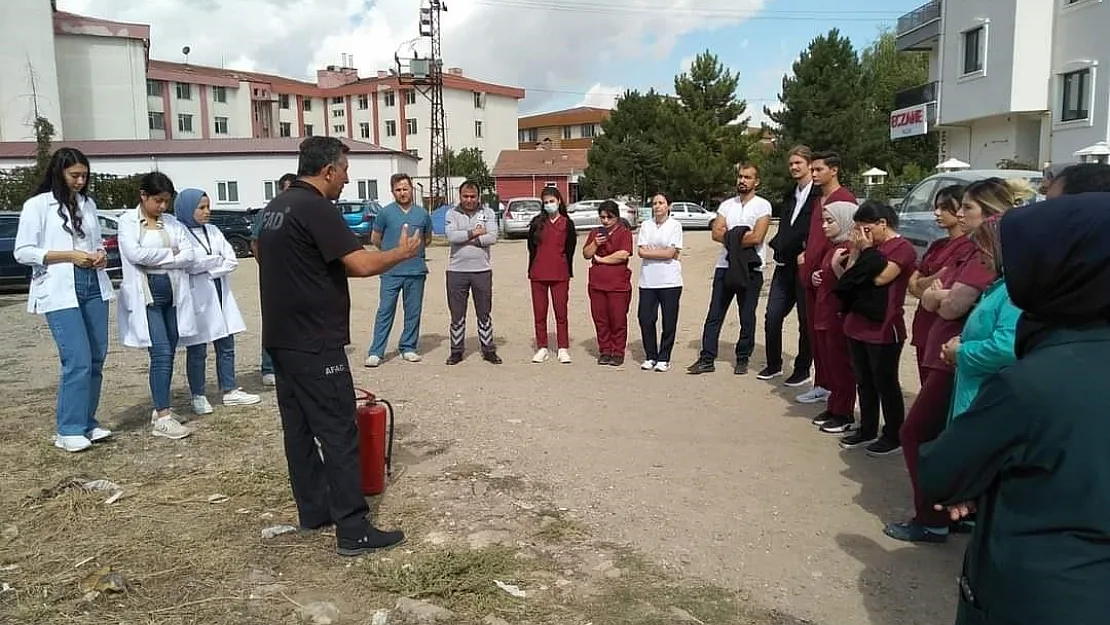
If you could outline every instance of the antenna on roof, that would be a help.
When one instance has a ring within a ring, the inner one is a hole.
[[[184,55],[185,59],[185,64],[188,64],[188,56],[191,52],[191,48],[188,46],[184,46],[182,49],[182,54]]]

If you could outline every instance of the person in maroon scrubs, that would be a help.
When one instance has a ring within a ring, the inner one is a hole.
[[[949,274],[957,259],[967,255],[969,246],[974,247],[961,224],[958,214],[964,190],[963,185],[951,185],[940,190],[934,201],[934,215],[938,226],[947,232],[947,236],[936,240],[927,248],[909,282],[908,292],[920,300],[928,287],[937,279]],[[913,316],[911,328],[911,344],[915,349],[920,383],[924,385],[927,370],[922,366],[925,350],[925,343],[930,329],[937,318],[936,313],[925,309],[920,302]]]
[[[591,261],[588,280],[588,290],[592,317],[595,325],[599,355],[598,365],[620,366],[624,363],[627,340],[628,314],[632,296],[631,271],[628,265],[633,249],[633,237],[630,229],[620,216],[618,205],[609,199],[600,204],[598,211],[601,227],[591,231],[583,248],[584,259]]]
[[[547,324],[549,301],[554,310],[556,325],[558,359],[562,364],[571,363],[568,318],[569,281],[573,276],[573,260],[577,239],[574,223],[568,216],[565,202],[559,190],[548,186],[540,193],[544,209],[530,222],[528,234],[528,247],[529,255],[528,276],[531,283],[531,294],[537,352],[531,361],[538,364],[549,359]]]

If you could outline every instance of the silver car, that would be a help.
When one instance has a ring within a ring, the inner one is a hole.
[[[676,202],[671,205],[671,216],[682,225],[684,230],[707,229],[711,229],[713,221],[717,218],[717,213],[706,209],[698,204],[690,202]]]
[[[600,227],[600,219],[598,213],[598,208],[604,200],[583,200],[567,206],[569,216],[574,221],[576,230],[588,230]],[[617,200],[613,200],[618,205],[622,217],[630,223],[634,230],[641,221],[638,210],[624,202]]]
[[[531,220],[542,211],[542,200],[537,197],[521,197],[509,199],[502,217],[502,232],[506,238],[510,238],[527,235]]]

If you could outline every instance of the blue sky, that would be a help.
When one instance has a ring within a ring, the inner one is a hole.
[[[601,104],[624,87],[643,90],[653,87],[669,92],[673,90],[673,77],[693,56],[707,49],[717,54],[724,64],[741,74],[738,94],[748,101],[748,113],[756,124],[762,116],[762,106],[776,103],[783,74],[813,38],[835,27],[851,39],[859,50],[872,42],[882,26],[894,27],[897,17],[924,4],[924,0],[842,0],[834,5],[821,0],[769,0],[763,10],[738,24],[722,28],[708,28],[681,36],[667,59],[646,62],[644,58],[597,64],[593,84],[581,85],[581,92],[547,93],[552,99],[542,103],[539,110],[553,110],[586,103]],[[530,112],[528,101],[522,103],[522,112]]]

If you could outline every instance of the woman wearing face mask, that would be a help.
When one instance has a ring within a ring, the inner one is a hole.
[[[827,400],[827,409],[814,418],[812,423],[827,434],[841,434],[849,430],[855,422],[856,384],[852,369],[847,340],[844,334],[844,319],[841,302],[834,291],[838,280],[833,265],[834,259],[850,252],[849,236],[854,225],[853,218],[858,208],[854,202],[837,201],[825,205],[822,217],[822,230],[831,244],[817,270],[810,277],[810,282],[817,287],[813,323],[817,352],[822,361],[826,363],[828,375],[825,380],[830,395]]]
[[[609,199],[600,204],[598,211],[601,227],[591,231],[583,248],[583,257],[591,262],[588,280],[588,290],[592,317],[594,321],[599,353],[598,364],[605,366],[623,366],[627,341],[627,317],[632,295],[631,274],[628,264],[632,254],[633,238],[631,231],[621,217],[618,205]]]
[[[531,293],[537,351],[532,359],[532,363],[542,363],[549,359],[547,321],[549,301],[554,309],[556,323],[558,358],[562,364],[571,363],[568,318],[569,281],[573,276],[573,261],[577,238],[574,224],[567,214],[566,205],[559,190],[549,186],[540,193],[544,211],[534,217],[529,225],[528,240],[529,259],[528,276],[531,283]]]
[[[95,417],[101,393],[103,363],[106,357],[108,340],[108,302],[114,294],[105,270],[107,262],[95,203],[85,193],[90,164],[84,154],[74,148],[61,148],[52,155],[43,180],[35,195],[24,203],[14,244],[14,257],[19,263],[33,267],[27,311],[43,314],[56,344],[61,362],[61,378],[57,395],[55,447],[77,453],[111,436],[111,431],[101,427]]]
[[[670,216],[671,199],[664,193],[659,193],[654,196],[652,204],[653,218],[641,224],[637,237],[638,254],[642,260],[639,281],[639,299],[638,316],[645,356],[641,369],[647,371],[667,372],[670,368],[671,357],[676,335],[678,314],[683,285],[681,263],[679,259],[683,245],[683,233],[681,223]],[[662,334],[657,340],[656,323],[660,308],[662,312]]]
[[[174,440],[188,437],[192,432],[180,422],[171,407],[171,387],[174,357],[179,338],[194,336],[197,330],[188,270],[196,258],[192,238],[175,218],[166,212],[171,205],[174,192],[172,181],[162,172],[151,172],[140,180],[140,203],[136,209],[123,213],[119,219],[119,238],[123,278],[118,316],[123,345],[128,347],[147,348],[150,356],[149,381],[154,407],[151,418],[154,435]]]
[[[185,189],[177,195],[174,205],[174,214],[191,238],[194,245],[195,259],[189,270],[196,319],[197,333],[180,341],[186,346],[186,368],[193,412],[198,415],[209,414],[214,411],[206,396],[206,367],[207,343],[214,343],[217,376],[224,406],[252,405],[262,401],[259,396],[244,392],[236,383],[234,335],[246,329],[235,299],[230,289],[228,276],[237,268],[238,262],[235,252],[218,228],[208,225],[210,214],[210,198],[200,189]]]

